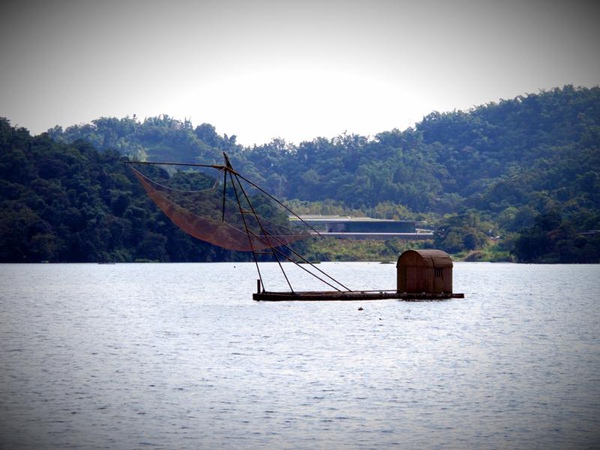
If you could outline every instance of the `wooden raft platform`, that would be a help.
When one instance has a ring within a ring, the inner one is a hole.
[[[253,299],[257,301],[357,301],[394,299],[408,301],[422,301],[443,300],[455,298],[464,298],[464,294],[460,293],[402,293],[392,290],[385,291],[311,291],[289,292],[272,292],[266,291],[258,292],[253,294]]]

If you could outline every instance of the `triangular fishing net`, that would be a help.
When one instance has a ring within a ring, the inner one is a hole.
[[[265,250],[287,245],[309,236],[309,231],[293,225],[289,219],[290,211],[283,205],[267,193],[232,169],[228,162],[225,166],[191,165],[185,172],[178,169],[181,164],[167,164],[160,166],[167,169],[156,171],[156,163],[151,163],[152,175],[142,173],[143,162],[130,167],[149,196],[171,221],[185,232],[195,238],[229,250],[258,252]]]

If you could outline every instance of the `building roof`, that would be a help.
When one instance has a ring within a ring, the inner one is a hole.
[[[311,223],[317,222],[332,223],[362,222],[407,222],[411,223],[416,221],[412,220],[402,220],[380,219],[365,217],[337,216],[311,215],[303,215],[298,217],[304,221]],[[290,220],[298,220],[298,218],[294,216],[290,216]]]
[[[398,265],[411,265],[419,261],[419,266],[423,266],[439,268],[453,267],[453,262],[449,255],[445,252],[441,250],[429,249],[422,249],[418,250],[407,250],[401,254],[398,260]]]

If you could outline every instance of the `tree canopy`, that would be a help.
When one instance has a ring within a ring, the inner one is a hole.
[[[140,121],[136,118],[100,118],[91,123],[67,128],[56,127],[38,136],[31,136],[26,129],[12,127],[7,119],[0,120],[0,201],[2,205],[0,261],[76,261],[153,259],[164,261],[213,260],[234,259],[242,257],[191,240],[173,226],[152,206],[123,163],[124,159],[222,164],[222,152],[227,152],[238,170],[277,197],[299,206],[306,212],[362,214],[380,218],[425,220],[436,229],[435,246],[454,253],[498,246],[521,262],[600,262],[597,231],[600,227],[600,88],[578,88],[567,86],[476,107],[469,111],[433,112],[410,129],[384,131],[373,136],[344,134],[332,139],[318,138],[295,145],[278,138],[261,146],[245,147],[238,144],[235,136],[219,135],[213,125],[205,123],[195,127],[189,120],[180,121],[165,115]]]

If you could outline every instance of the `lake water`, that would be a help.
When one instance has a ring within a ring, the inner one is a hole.
[[[222,264],[0,265],[0,448],[5,449],[218,449],[313,449],[452,448],[563,449],[600,448],[600,265],[535,265],[454,263],[454,291],[465,293],[466,298],[437,302],[405,302],[401,301],[262,303],[251,300],[257,281],[254,264]],[[395,266],[375,263],[324,263],[319,266],[354,289],[392,289],[395,285]],[[272,264],[262,271],[267,280],[275,269]]]

